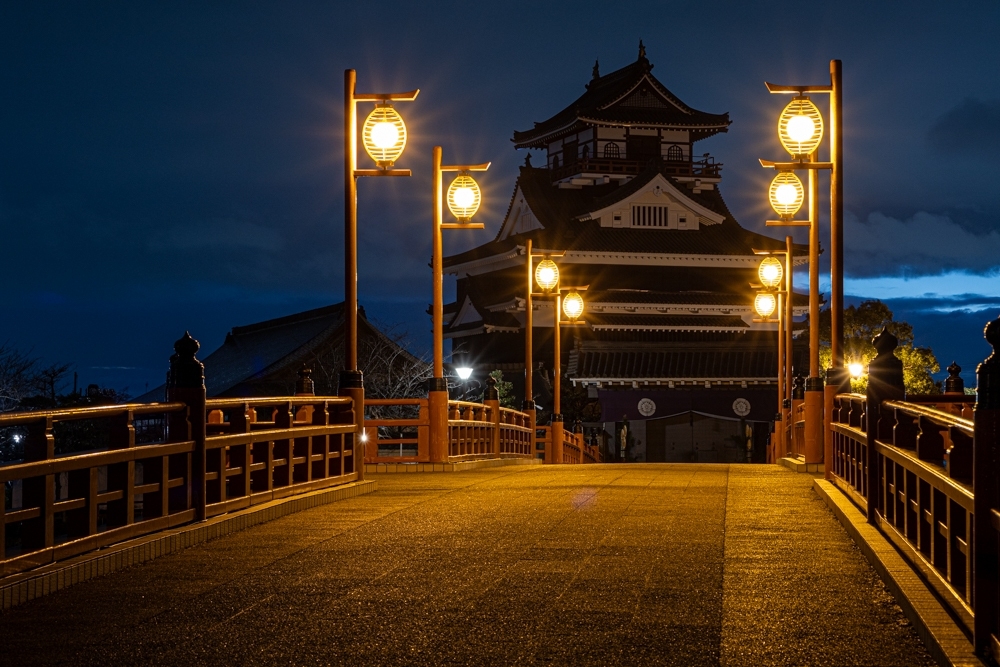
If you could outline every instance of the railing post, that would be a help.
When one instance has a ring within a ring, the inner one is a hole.
[[[206,492],[206,391],[204,373],[204,366],[195,356],[200,347],[199,342],[191,337],[188,331],[185,335],[174,343],[175,354],[171,356],[166,395],[167,402],[182,402],[188,405],[188,422],[190,430],[190,439],[194,441],[194,450],[192,455],[191,490],[191,500],[195,513],[196,520],[205,520],[207,516],[206,507],[207,503]]]
[[[563,443],[563,431],[564,423],[562,414],[553,414],[550,420],[550,432],[549,445],[552,450],[550,461],[555,464],[560,464],[564,463]]]
[[[450,447],[448,421],[448,391],[446,378],[431,378],[428,382],[429,443],[430,461],[434,463],[444,463],[448,461]]]
[[[500,429],[501,431],[501,414],[498,390],[496,388],[496,381],[491,375],[487,379],[487,387],[485,395],[484,404],[489,410],[492,424],[492,439],[491,446],[492,456],[496,458],[500,458],[501,450]]]
[[[888,400],[900,400],[904,397],[903,370],[903,363],[893,354],[898,344],[898,339],[884,328],[882,332],[872,340],[872,344],[878,355],[869,363],[866,397],[866,463],[867,473],[866,496],[868,521],[874,524],[876,520],[880,480],[876,443],[880,430],[880,423],[882,419],[882,402]]]
[[[534,401],[525,400],[522,406],[522,412],[527,415],[526,425],[530,427],[529,448],[531,456],[536,458],[537,454],[536,411]]]
[[[344,370],[340,372],[338,394],[342,397],[350,397],[353,402],[355,432],[352,435],[353,445],[352,450],[352,463],[357,481],[363,480],[365,465],[364,461],[365,453],[365,447],[361,440],[365,419],[365,396],[362,371],[357,370]]]
[[[1000,558],[999,535],[993,519],[994,510],[1000,507],[1000,486],[997,481],[1000,468],[1000,366],[1000,317],[987,325],[983,334],[993,348],[991,355],[977,368],[977,400],[974,413],[973,472],[974,502],[974,548],[973,577],[974,640],[976,653],[983,657],[992,656],[993,636],[998,626],[1000,587],[1000,574],[997,569]]]

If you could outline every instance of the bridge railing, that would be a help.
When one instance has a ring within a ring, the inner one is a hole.
[[[588,442],[583,432],[573,431],[563,428],[562,433],[562,463],[570,464],[587,463],[601,463],[603,459],[599,445]],[[537,427],[537,440],[539,451],[543,450],[547,453],[546,462],[552,456],[548,454],[552,449],[552,428],[548,425]]]
[[[452,462],[492,458],[532,458],[534,445],[530,414],[500,406],[498,401],[488,400],[482,403],[450,400],[448,404],[448,460]],[[366,414],[364,423],[366,446],[365,462],[370,463],[431,463],[430,444],[431,419],[427,397],[408,399],[366,399]]]
[[[169,402],[85,407],[3,414],[0,418],[2,436],[18,445],[17,459],[0,465],[4,498],[0,506],[0,576],[16,573],[114,543],[287,496],[358,480],[354,460],[354,412],[351,398],[303,396],[244,399],[206,399],[202,365],[194,358],[199,344],[187,336],[176,344],[168,385]]]
[[[874,341],[879,354],[870,365],[867,395],[843,394],[836,396],[829,427],[834,456],[827,477],[866,513],[869,521],[899,549],[925,581],[932,587],[974,639],[978,654],[1000,661],[1000,487],[1000,355],[995,351],[978,369],[978,402],[972,403],[959,382],[955,394],[904,396],[901,363],[894,356],[895,338]],[[987,327],[987,337],[996,349],[1000,348],[1000,318]]]

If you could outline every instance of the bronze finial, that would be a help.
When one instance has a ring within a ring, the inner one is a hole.
[[[642,39],[640,39],[639,44],[639,49],[638,60],[642,60],[646,59],[646,51]]]
[[[592,80],[596,80],[600,78],[599,67],[599,61],[595,59],[595,61],[592,72]]]
[[[531,154],[527,153],[525,158],[524,167],[529,168],[531,168]]]
[[[946,368],[949,375],[945,382],[945,393],[953,393],[964,394],[964,381],[960,376],[962,369],[955,361]]]

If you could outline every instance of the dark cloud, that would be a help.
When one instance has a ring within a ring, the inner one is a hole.
[[[984,100],[973,97],[968,97],[938,118],[927,132],[927,140],[932,149],[943,155],[952,156],[986,157],[996,159],[1000,150],[1000,99],[990,99]]]
[[[864,221],[849,213],[845,215],[845,269],[849,275],[860,278],[884,275],[938,274],[951,270],[962,270],[974,273],[984,273],[1000,267],[1000,225],[994,224],[989,232],[977,233],[956,223],[948,216],[919,212],[908,219],[902,220],[876,212],[869,214]]]

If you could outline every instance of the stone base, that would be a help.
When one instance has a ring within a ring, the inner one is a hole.
[[[811,474],[818,473],[822,474],[824,471],[824,467],[823,463],[806,463],[803,457],[785,457],[780,459],[778,463],[794,472]]]
[[[531,466],[544,464],[541,459],[531,458],[502,458],[498,459],[487,459],[441,463],[365,463],[365,474],[394,473],[440,472],[463,472],[483,468],[490,468],[500,466],[525,465]]]

